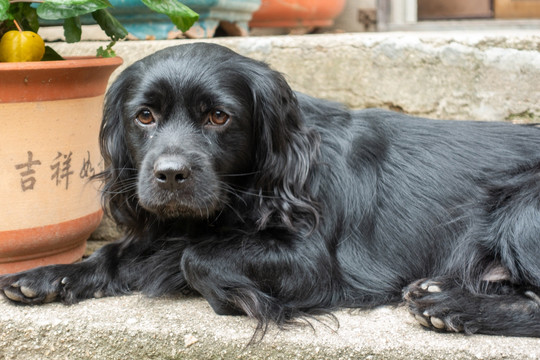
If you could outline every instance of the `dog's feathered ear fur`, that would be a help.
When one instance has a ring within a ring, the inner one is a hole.
[[[242,68],[250,72],[249,83],[253,100],[253,112],[252,117],[254,133],[256,176],[255,187],[260,193],[258,223],[260,229],[271,223],[275,225],[280,223],[291,228],[302,227],[312,230],[318,223],[318,211],[311,196],[310,171],[318,152],[320,139],[318,134],[306,128],[295,94],[281,74],[271,69],[265,64],[251,60],[254,66]]]
[[[103,112],[103,117],[100,132],[100,147],[105,166],[104,170],[95,176],[104,182],[102,190],[102,199],[104,207],[119,225],[129,231],[134,231],[144,225],[145,221],[141,218],[149,216],[146,211],[137,205],[136,187],[137,177],[137,171],[134,164],[127,146],[125,130],[123,122],[123,107],[130,88],[130,80],[133,72],[129,69],[124,71],[110,87],[106,94]]]

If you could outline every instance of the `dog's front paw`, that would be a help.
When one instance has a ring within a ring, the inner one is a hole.
[[[46,303],[51,302],[57,299],[58,293],[57,291],[44,291],[38,290],[34,287],[30,287],[25,285],[20,285],[20,281],[16,281],[9,285],[1,288],[3,295],[10,300],[23,303],[29,304],[33,304]]]
[[[43,267],[15,274],[5,275],[0,276],[0,292],[8,299],[15,302],[27,304],[39,304],[51,302],[59,299],[67,282],[67,277],[64,276],[53,267]]]

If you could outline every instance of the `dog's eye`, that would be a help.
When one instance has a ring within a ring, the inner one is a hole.
[[[147,109],[144,109],[140,111],[136,117],[136,120],[143,125],[150,125],[154,123],[155,123],[155,119],[151,111]]]
[[[226,124],[229,120],[230,116],[226,113],[220,110],[214,110],[209,114],[208,123],[215,126],[221,126]]]

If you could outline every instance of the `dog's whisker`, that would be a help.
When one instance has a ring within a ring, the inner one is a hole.
[[[276,199],[280,199],[281,197],[277,195],[268,195],[256,190],[247,188],[241,188],[241,187],[229,184],[224,184],[222,185],[226,187],[222,189],[224,190],[232,193],[236,196],[240,197],[240,194],[257,197],[257,198]]]
[[[239,173],[216,173],[221,177],[242,177],[254,175],[259,174],[262,172],[260,171],[251,171],[253,172]]]

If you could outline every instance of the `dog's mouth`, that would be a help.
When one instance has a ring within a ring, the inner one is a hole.
[[[150,203],[139,200],[139,204],[145,209],[163,219],[184,218],[205,219],[209,218],[219,210],[218,204],[214,202],[188,203],[176,201],[171,201],[163,203],[158,203],[156,202]]]

